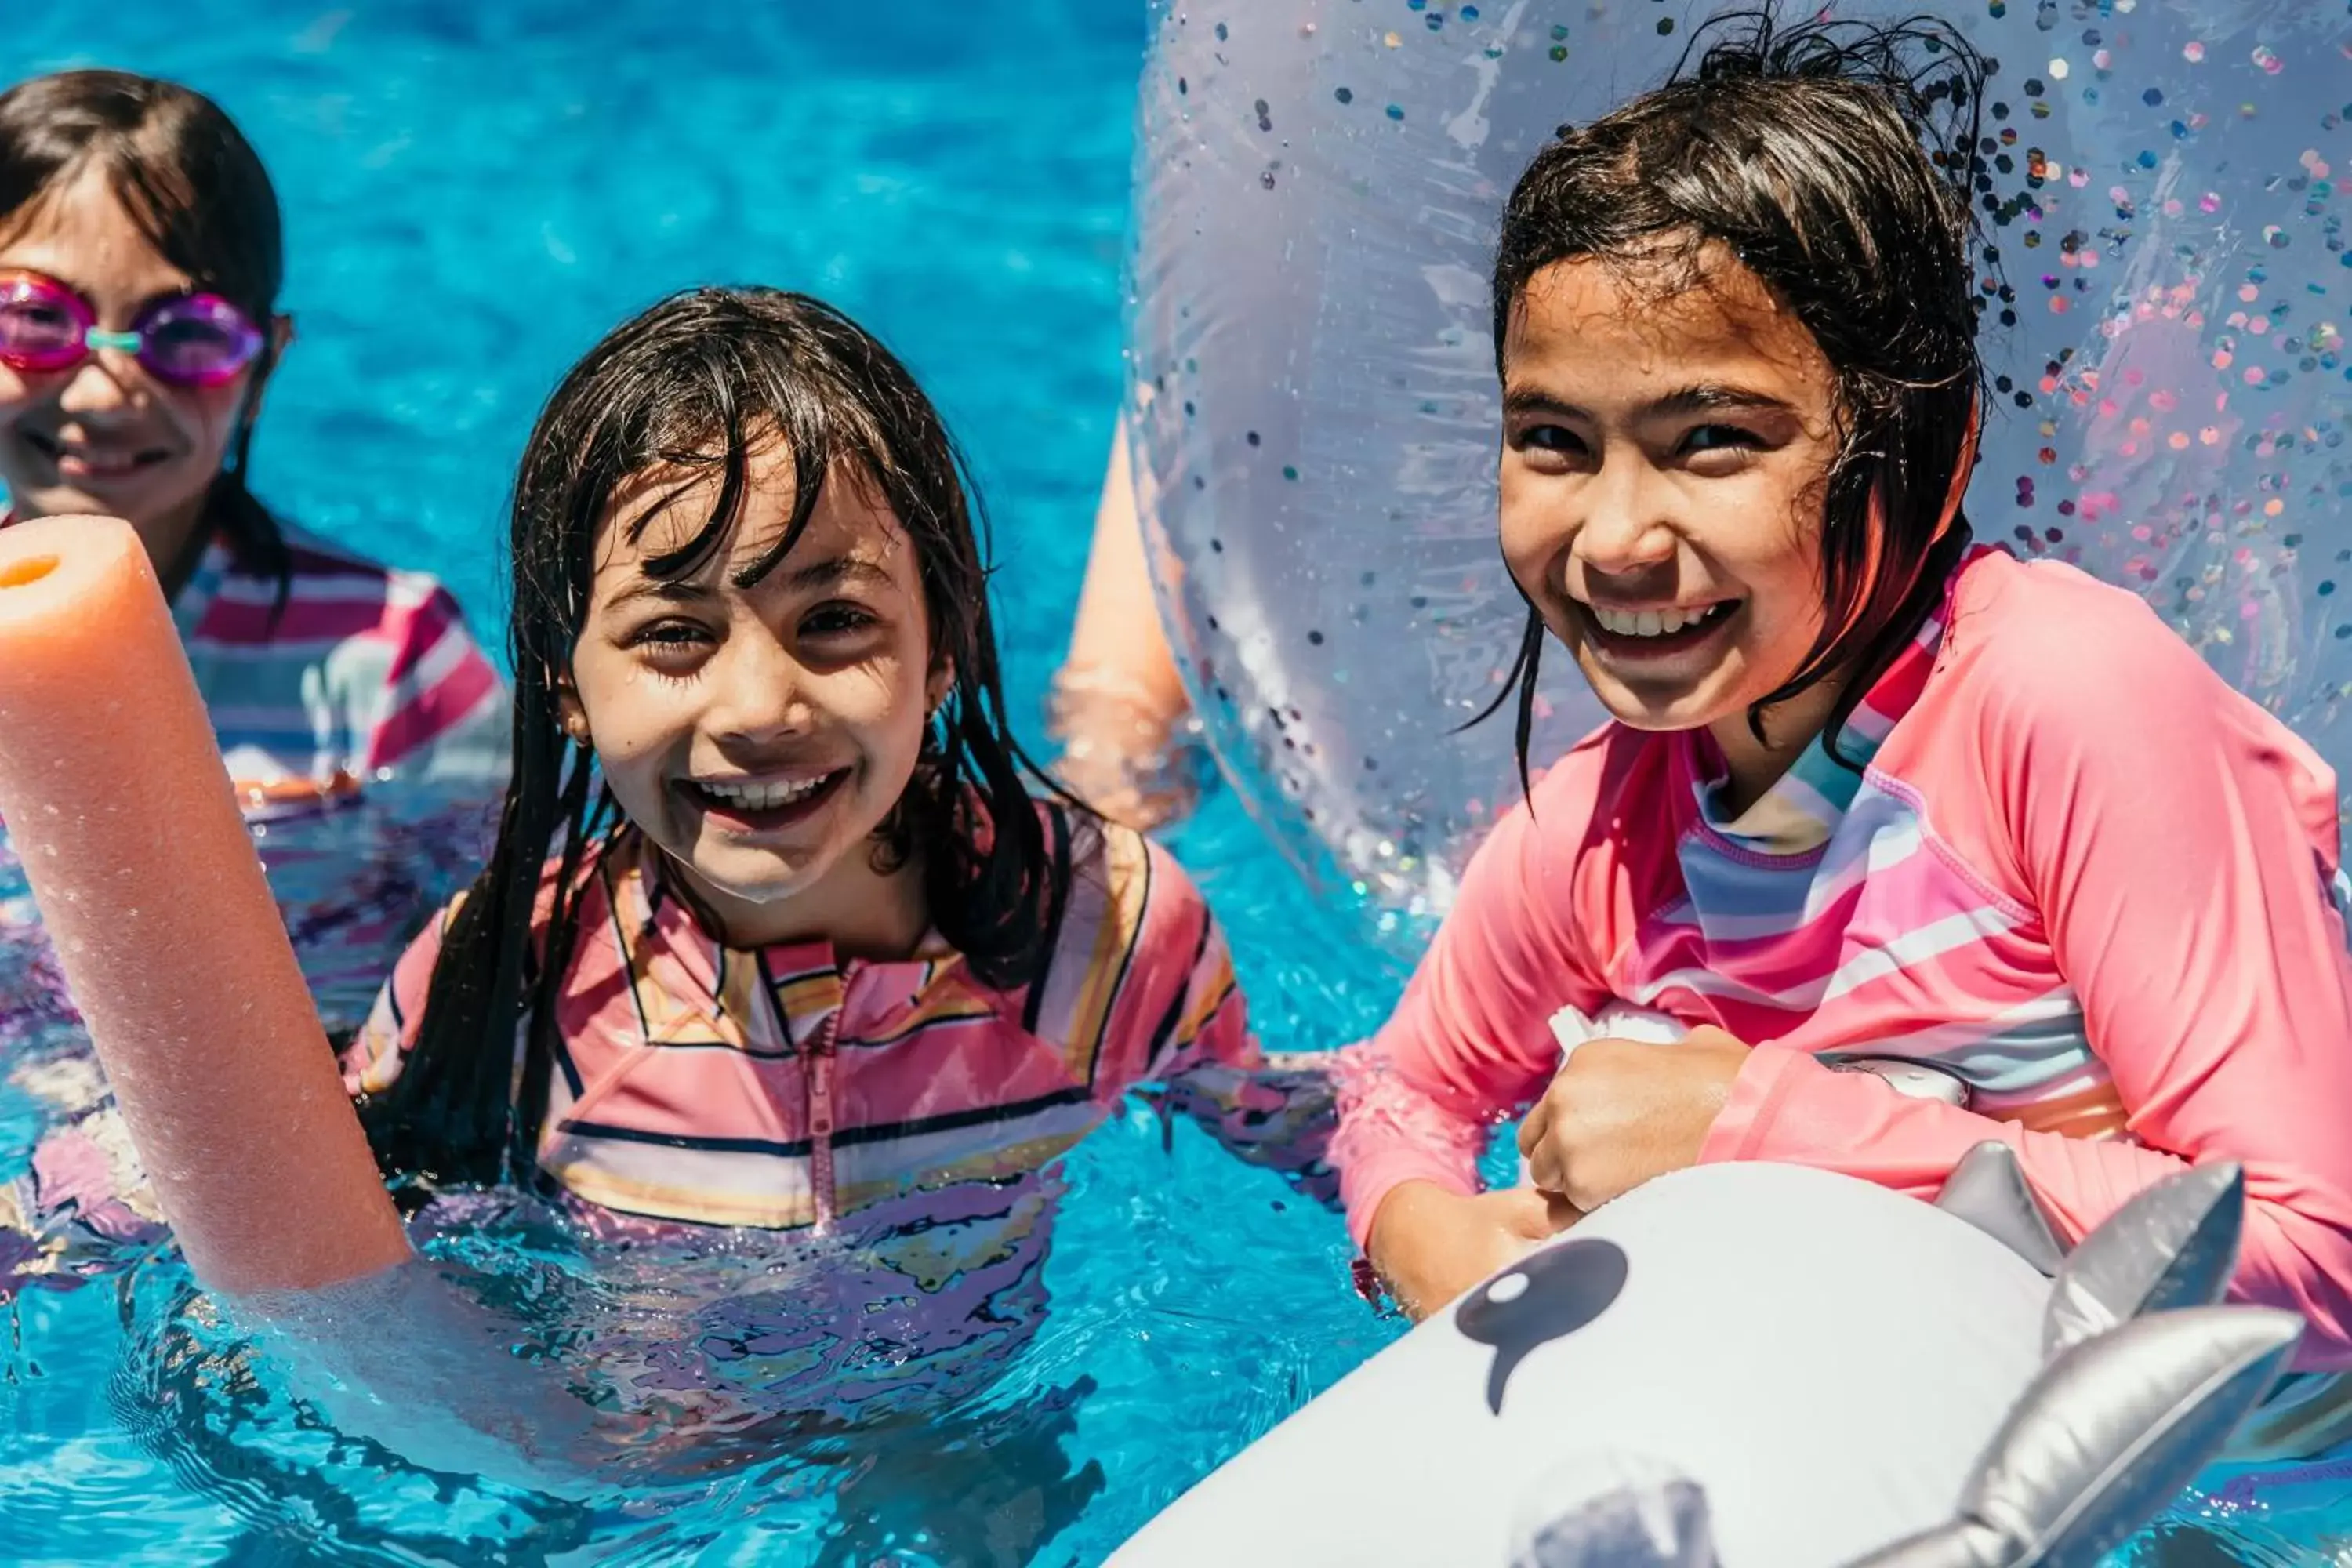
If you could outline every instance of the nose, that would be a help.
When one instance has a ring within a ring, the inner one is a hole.
[[[1633,575],[1673,562],[1677,550],[1676,533],[1671,519],[1672,490],[1639,456],[1627,452],[1622,460],[1607,461],[1583,488],[1584,512],[1572,546],[1572,556],[1589,572],[1606,576]]]
[[[738,633],[727,638],[705,673],[712,697],[705,719],[706,729],[718,739],[756,747],[806,734],[814,727],[810,676],[781,641],[770,635]]]
[[[100,350],[84,360],[73,372],[59,395],[58,406],[63,414],[105,416],[136,410],[143,400],[135,389],[136,372],[127,368],[122,357],[113,350]]]

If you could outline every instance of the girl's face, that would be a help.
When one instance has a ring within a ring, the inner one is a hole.
[[[832,474],[803,532],[783,561],[749,588],[735,581],[783,537],[794,499],[794,460],[781,442],[769,441],[752,455],[739,523],[694,574],[669,583],[646,575],[642,563],[694,539],[714,511],[721,479],[716,468],[646,472],[625,485],[607,509],[587,613],[563,702],[566,723],[584,727],[610,789],[629,818],[671,858],[730,941],[747,945],[870,931],[915,879],[874,870],[871,837],[909,785],[931,710],[950,691],[953,670],[931,658],[926,606],[913,547],[891,512],[853,470]]]
[[[259,404],[253,368],[219,388],[180,387],[154,378],[129,354],[106,348],[65,371],[34,374],[0,364],[0,474],[20,515],[89,512],[119,516],[132,523],[161,573],[180,562],[238,428],[240,414]],[[95,167],[40,198],[15,223],[0,227],[0,270],[21,268],[45,274],[77,290],[93,306],[101,330],[125,331],[149,302],[191,291],[194,281],[155,251]],[[271,325],[283,346],[283,320]]]
[[[1760,760],[1746,710],[1794,675],[1820,635],[1824,616],[1820,553],[1825,480],[1837,444],[1835,374],[1811,336],[1744,266],[1717,251],[1696,288],[1666,289],[1664,277],[1579,258],[1537,273],[1508,327],[1505,356],[1505,435],[1500,467],[1500,538],[1513,576],[1616,719],[1644,731],[1710,728],[1735,768]],[[1800,697],[1772,731],[1775,750],[1792,753],[1818,730],[1834,693],[1826,682]]]

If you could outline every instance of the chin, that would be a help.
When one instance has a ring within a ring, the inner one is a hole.
[[[26,485],[11,488],[18,510],[26,516],[52,516],[106,511],[106,508],[99,499],[65,486],[52,483],[44,485]]]
[[[1744,718],[1751,702],[1744,698],[1722,698],[1710,693],[1685,693],[1656,700],[1646,700],[1612,682],[1609,688],[1595,687],[1596,693],[1613,719],[1629,729],[1650,733],[1667,733],[1708,729],[1727,719]]]
[[[818,879],[811,869],[770,869],[764,872],[734,864],[712,865],[702,861],[694,866],[697,876],[710,889],[740,903],[762,906],[781,903],[806,891]]]
[[[802,895],[819,886],[855,847],[828,842],[806,847],[757,847],[719,839],[704,838],[688,861],[698,879],[710,890],[747,905],[774,905]]]
[[[1722,702],[1710,700],[1706,694],[1685,690],[1651,694],[1636,690],[1612,677],[1585,669],[1580,671],[1606,711],[1619,723],[1635,731],[1658,733],[1700,729],[1731,709]]]
[[[1662,710],[1643,706],[1604,702],[1603,706],[1615,722],[1628,729],[1643,733],[1669,733],[1698,728],[1699,724],[1685,721],[1672,710]]]
[[[1743,713],[1752,700],[1742,693],[1748,682],[1738,678],[1738,670],[1717,668],[1692,679],[1637,686],[1626,680],[1617,669],[1598,664],[1579,648],[1576,659],[1579,672],[1612,719],[1630,729],[1656,734],[1708,728],[1726,717]]]
[[[105,492],[92,492],[64,485],[31,488],[24,493],[26,511],[40,516],[97,515],[125,519],[145,539],[148,520],[172,512],[184,498],[157,498],[146,485],[130,485]]]

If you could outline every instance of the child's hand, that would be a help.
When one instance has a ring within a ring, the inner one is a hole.
[[[1521,1128],[1518,1140],[1532,1185],[1586,1213],[1656,1176],[1693,1164],[1750,1047],[1719,1028],[1701,1026],[1677,1043],[1661,1045],[1603,1037],[1579,1044]]]
[[[1401,1306],[1418,1321],[1573,1224],[1580,1215],[1559,1200],[1524,1186],[1465,1197],[1426,1182],[1406,1182],[1393,1190],[1380,1206],[1367,1245],[1370,1260]]]

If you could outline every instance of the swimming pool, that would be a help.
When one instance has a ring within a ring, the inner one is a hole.
[[[274,389],[255,469],[262,494],[310,528],[442,574],[490,628],[503,493],[530,417],[558,372],[613,321],[671,288],[709,279],[769,281],[824,293],[881,332],[922,375],[970,449],[994,510],[1009,684],[1029,735],[1068,624],[1118,385],[1130,100],[1142,18],[1129,0],[901,0],[891,6],[411,2],[341,7],[277,0],[126,0],[102,7],[20,7],[0,37],[0,80],[76,62],[168,73],[217,95],[259,145],[289,210],[290,302],[302,336]],[[768,1449],[783,1456],[698,1478],[680,1468],[577,1504],[425,1474],[320,1426],[161,1254],[108,1286],[18,1298],[0,1362],[0,1561],[152,1563],[1096,1562],[1159,1505],[1393,1336],[1349,1290],[1338,1218],[1139,1099],[1032,1196],[1055,1215],[1051,1257],[1006,1296],[1003,1352],[903,1419]],[[442,1234],[435,1249],[555,1361],[620,1352],[680,1389],[833,1354],[822,1258],[591,1247],[530,1205],[488,1205]],[[1215,796],[1177,841],[1229,926],[1262,1038],[1275,1050],[1341,1044],[1379,1018],[1400,977],[1313,907],[1228,796]],[[866,1382],[925,1360],[922,1338],[883,1311],[856,1373]],[[0,1178],[21,1168],[41,1116],[26,1089],[0,1086]]]
[[[502,611],[495,584],[504,493],[529,421],[559,372],[613,321],[670,289],[709,279],[774,282],[825,294],[874,327],[912,363],[970,449],[995,517],[1009,682],[1029,738],[1068,626],[1120,376],[1119,275],[1140,10],[1108,0],[783,7],[362,5],[139,1],[94,12],[13,15],[0,43],[0,79],[79,62],[171,74],[217,96],[257,142],[289,208],[289,301],[300,331],[258,438],[257,488],[302,524],[444,575],[488,632]],[[585,1508],[550,1508],[322,1448],[267,1377],[250,1380],[187,1310],[184,1272],[167,1259],[138,1269],[123,1289],[29,1290],[15,1304],[0,1391],[0,1561],[535,1561],[580,1553],[625,1562],[864,1560],[823,1542],[841,1488],[875,1521],[857,1551],[906,1548],[905,1561],[1096,1560],[1184,1485],[1388,1338],[1345,1286],[1346,1243],[1337,1218],[1139,1104],[1069,1162],[1050,1261],[1025,1290],[1050,1304],[1002,1377],[947,1400],[919,1489],[888,1442],[695,1485],[646,1485]],[[1339,938],[1308,938],[1315,912],[1226,796],[1214,799],[1181,844],[1234,931],[1269,1047],[1335,1044],[1377,1016],[1396,978]],[[694,1259],[594,1277],[546,1225],[513,1218],[457,1249],[530,1301],[522,1315],[554,1333],[640,1335],[647,1291],[673,1302],[697,1289]],[[22,1168],[41,1115],[25,1089],[0,1089],[0,1177]]]

